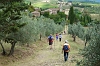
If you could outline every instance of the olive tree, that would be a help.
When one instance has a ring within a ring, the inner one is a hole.
[[[90,38],[91,38],[88,43],[90,44],[84,48],[80,53],[83,55],[83,59],[81,61],[77,62],[77,66],[100,66],[100,62],[99,64],[100,60],[100,51],[99,53],[100,49],[100,38],[99,40],[100,36],[100,26],[99,28],[100,24],[92,24],[92,25],[89,29],[93,30],[91,32],[91,34]]]
[[[6,42],[11,44],[11,48],[9,54],[7,55],[12,55],[14,51],[15,44],[17,43],[17,39],[16,41],[14,37],[16,36],[15,33],[21,28],[25,25],[27,24],[23,23],[17,22],[17,20],[21,19],[21,12],[25,10],[26,8],[27,10],[27,5],[21,0],[7,0],[3,1],[5,0],[0,0],[0,22],[1,20],[0,25],[0,35],[1,33],[0,38],[1,38],[0,41],[5,41]],[[6,55],[6,52],[2,43],[3,42],[0,42],[1,46],[3,50],[2,54],[5,55]],[[13,37],[10,36],[13,35]]]
[[[78,36],[78,37],[83,39],[84,33],[84,29],[82,25],[81,26],[80,22],[79,22],[75,24],[69,24],[68,27],[68,33],[72,35],[73,39],[73,41],[76,41],[76,36]]]

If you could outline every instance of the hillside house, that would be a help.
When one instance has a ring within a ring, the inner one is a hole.
[[[49,12],[49,14],[57,14],[57,10],[58,11],[60,10],[57,8],[51,8],[43,11],[41,11],[41,15],[42,14],[45,12]]]
[[[67,4],[70,6],[72,6],[72,1],[69,1]]]
[[[65,9],[65,14],[68,15],[69,14],[69,10],[71,9]]]
[[[51,8],[47,10],[50,12],[48,13],[53,14],[57,14],[57,10],[58,11],[60,10],[57,8]]]
[[[36,12],[37,10],[38,12],[42,10],[39,8],[34,8]]]
[[[32,13],[34,17],[39,17],[40,16],[40,12],[36,11],[32,12]]]

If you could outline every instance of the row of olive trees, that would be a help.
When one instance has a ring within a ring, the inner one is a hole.
[[[88,41],[89,45],[84,48],[80,53],[83,55],[83,59],[81,61],[77,62],[77,65],[80,66],[100,66],[100,51],[99,53],[100,49],[100,26],[99,28],[100,24],[93,24],[90,26],[89,27],[88,31],[90,32],[88,32],[90,35],[89,39],[91,40]]]
[[[46,18],[42,16],[38,18],[33,19],[27,16],[23,16],[21,20],[19,20],[20,22],[27,23],[27,25],[20,29],[16,34],[16,36],[17,34],[16,39],[19,39],[22,44],[27,44],[25,43],[30,44],[35,41],[40,39],[40,35],[43,37],[47,36],[51,34],[54,34],[60,32],[64,29],[64,27],[58,24],[55,24],[53,20],[48,18]]]
[[[29,47],[29,43],[30,44],[35,41],[40,39],[40,35],[43,37],[48,36],[50,34],[54,34],[62,31],[64,28],[62,25],[57,24],[56,25],[52,19],[46,18],[42,16],[38,18],[33,18],[35,19],[28,17],[30,16],[27,16],[23,15],[21,19],[17,20],[18,24],[20,22],[22,24],[26,24],[24,27],[20,28],[17,32],[11,33],[7,35],[7,38],[10,38],[11,41],[11,39],[16,41],[16,43],[23,44],[27,44]],[[13,50],[11,54],[12,55],[14,51],[15,44],[13,45],[12,46]],[[1,42],[1,44],[3,48],[3,52],[6,52],[2,44]]]
[[[83,27],[80,23],[79,21],[78,23],[74,24],[69,24],[68,27],[68,34],[71,34],[73,38],[73,41],[76,41],[76,36],[80,38],[85,42],[85,47],[86,45],[91,39],[92,34],[91,25],[95,24],[95,22],[92,22],[88,24],[88,27]]]
[[[75,37],[77,36],[83,40],[85,41],[85,48],[80,52],[83,56],[83,59],[82,60],[77,62],[77,65],[80,66],[100,66],[100,62],[99,64],[100,58],[100,51],[99,53],[100,48],[99,50],[100,44],[99,46],[100,42],[100,38],[99,40],[100,36],[100,26],[99,28],[100,24],[95,24],[95,21],[94,23],[90,23],[87,28],[84,28],[80,23],[76,24],[69,25],[68,28],[68,33],[71,34],[75,41]],[[86,44],[88,41],[88,45],[86,47]]]
[[[69,24],[68,27],[68,34],[71,34],[73,38],[73,41],[76,41],[76,36],[77,36],[82,39],[85,39],[83,38],[84,36],[84,32],[85,32],[84,28],[80,23],[79,21],[77,24]]]
[[[26,8],[27,9],[29,5],[25,4],[22,0],[11,0],[7,1],[9,0],[2,1],[4,0],[0,0],[0,43],[2,50],[2,54],[5,55],[7,54],[7,53],[5,49],[4,44],[3,45],[2,41],[5,42],[9,43],[11,44],[11,48],[9,53],[8,54],[9,55],[13,55],[15,46],[16,44],[16,43],[20,42],[18,43],[27,44],[25,43],[30,44],[32,42],[37,40],[40,34],[42,36],[48,36],[46,35],[57,33],[55,32],[59,32],[64,29],[63,28],[62,26],[63,24],[63,27],[65,23],[64,19],[62,22],[62,25],[61,25],[55,24],[53,20],[48,18],[49,19],[42,17],[34,19],[31,18],[25,15],[23,15],[23,11],[24,13]]]

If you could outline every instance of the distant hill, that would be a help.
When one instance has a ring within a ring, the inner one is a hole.
[[[95,2],[99,2],[100,4],[100,0],[49,0],[50,2],[55,1],[76,1],[83,2],[81,1],[87,2],[91,1]],[[39,2],[45,1],[43,0],[25,0],[25,1],[34,3]]]
[[[63,0],[66,1],[82,1],[87,2],[91,1],[96,2],[100,2],[100,0]]]

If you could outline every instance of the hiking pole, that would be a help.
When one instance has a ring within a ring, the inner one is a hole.
[[[55,39],[54,41],[54,50],[55,48]]]

